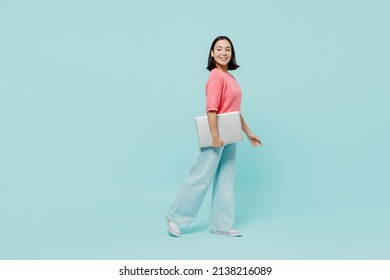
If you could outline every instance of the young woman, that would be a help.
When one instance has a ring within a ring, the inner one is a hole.
[[[166,217],[169,234],[177,237],[181,236],[181,226],[190,224],[196,216],[210,184],[214,180],[212,195],[212,202],[209,228],[212,233],[233,236],[241,236],[241,231],[233,229],[234,221],[234,201],[233,192],[236,152],[236,143],[224,145],[224,140],[220,138],[217,123],[217,114],[231,112],[240,111],[241,103],[241,89],[235,79],[228,71],[237,69],[239,67],[236,62],[234,47],[230,39],[225,36],[219,36],[213,41],[210,49],[207,68],[210,72],[209,78],[206,85],[206,109],[212,137],[212,147],[201,148],[199,157],[190,172],[181,190],[177,196]],[[241,114],[242,127],[253,147],[262,145],[260,140],[250,129]]]

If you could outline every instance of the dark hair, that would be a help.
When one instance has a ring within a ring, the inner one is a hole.
[[[216,43],[220,40],[226,40],[230,43],[231,47],[232,53],[231,59],[228,64],[228,70],[234,70],[238,68],[240,66],[236,64],[235,52],[234,47],[232,41],[226,36],[217,36],[219,37],[215,38],[210,48],[208,60],[208,64],[206,69],[207,69],[210,71],[215,68],[216,68],[216,65],[214,59],[211,55],[211,52],[214,48]]]

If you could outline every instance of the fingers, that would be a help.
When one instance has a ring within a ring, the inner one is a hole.
[[[222,141],[218,144],[217,148],[223,147],[224,146],[224,142]]]
[[[216,141],[213,141],[212,146],[215,148],[219,148],[224,146],[224,141],[220,140]]]
[[[250,140],[253,147],[258,147],[256,146],[262,147],[262,145],[261,141],[257,136],[253,136]]]

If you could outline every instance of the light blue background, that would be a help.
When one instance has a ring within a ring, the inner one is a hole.
[[[46,1],[2,1],[0,5],[0,254],[0,259],[390,259],[389,149],[390,63],[390,3],[384,0],[276,1]],[[234,41],[240,68],[233,73],[244,91],[242,111],[249,125],[263,140],[263,149],[253,149],[247,141],[239,144],[236,183],[237,226],[243,230],[245,236],[237,239],[209,234],[207,228],[210,201],[207,197],[197,219],[181,239],[170,238],[166,233],[164,217],[198,153],[194,117],[204,113],[207,54],[212,40],[219,35],[227,35]]]

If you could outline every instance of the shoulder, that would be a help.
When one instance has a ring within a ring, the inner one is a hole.
[[[221,76],[222,76],[222,71],[217,68],[215,68],[210,71],[210,76],[216,76],[214,75]]]
[[[209,78],[209,80],[218,80],[222,81],[224,78],[223,72],[220,70],[216,68],[214,68],[214,69],[210,71]]]

